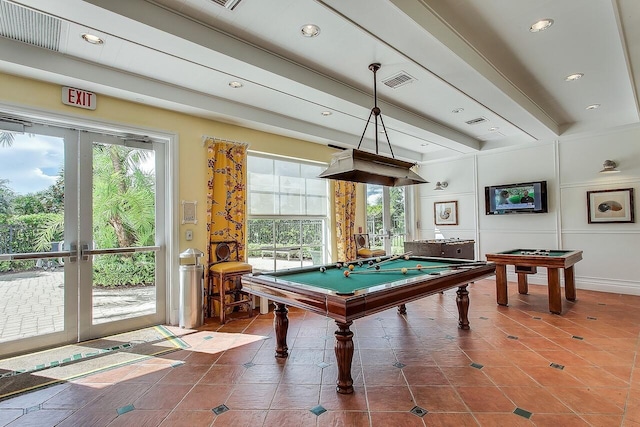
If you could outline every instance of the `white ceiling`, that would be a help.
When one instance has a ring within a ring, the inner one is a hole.
[[[455,154],[553,140],[559,136],[639,123],[638,90],[640,63],[640,2],[634,0],[242,0],[232,11],[218,4],[226,0],[0,0],[0,39],[0,70],[266,131],[349,148],[357,146],[374,103],[372,63],[382,64],[377,74],[378,102],[395,156],[415,161]],[[20,30],[40,27],[39,14],[50,15],[59,26],[59,45],[49,49],[32,46],[35,40],[56,36],[32,35],[27,44],[10,39]],[[392,89],[382,82],[402,72],[414,78],[412,82]],[[543,32],[531,33],[528,27],[541,18],[552,18],[555,24]],[[322,29],[316,38],[303,38],[299,28],[312,22]],[[374,125],[369,125],[361,149],[374,150]],[[101,36],[106,43],[91,46],[80,37],[86,31]],[[379,133],[379,150],[388,153],[388,145],[384,135]],[[579,72],[585,75],[577,81],[565,82],[566,75]],[[243,82],[242,89],[230,88],[229,81]],[[483,117],[484,123],[470,125],[464,122]],[[23,6],[36,13],[17,14]],[[590,104],[601,104],[599,109],[586,110]]]

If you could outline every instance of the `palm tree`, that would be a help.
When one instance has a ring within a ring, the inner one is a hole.
[[[10,132],[0,132],[0,146],[6,147],[10,147],[13,143],[15,138],[14,134]]]

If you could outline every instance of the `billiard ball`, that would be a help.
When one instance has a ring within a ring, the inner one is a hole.
[[[359,267],[362,267],[363,266],[363,262],[361,261],[359,261],[358,264]]]
[[[370,266],[374,264],[373,260],[369,260],[368,263],[369,267]]]
[[[341,269],[343,265],[341,264],[343,263],[338,262],[337,264],[336,262],[336,267],[339,269]]]
[[[380,266],[379,265],[375,265],[375,270],[380,270]]]
[[[326,270],[326,268],[324,267],[320,267],[319,271],[322,273],[324,273]]]
[[[407,260],[409,260],[410,256],[409,258],[409,255],[404,255],[404,259]]]
[[[417,264],[416,267],[416,269],[421,270],[422,266],[421,264]]]
[[[345,270],[343,273],[345,277],[349,277],[350,273],[350,271],[349,270]]]
[[[378,257],[374,260],[378,263],[382,262],[381,261],[381,258],[379,257]]]
[[[402,274],[407,274],[408,270],[407,268],[402,268],[401,271]]]
[[[352,264],[351,263],[348,267],[349,270],[352,271],[354,270],[355,266]]]

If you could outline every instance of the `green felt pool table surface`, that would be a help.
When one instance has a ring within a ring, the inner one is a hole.
[[[369,290],[378,286],[388,285],[393,282],[397,284],[401,283],[405,280],[427,275],[437,276],[444,271],[448,271],[452,265],[457,266],[461,264],[442,261],[436,261],[425,259],[398,259],[381,264],[379,271],[365,263],[361,267],[356,263],[350,263],[355,266],[352,271],[347,267],[338,268],[334,265],[325,266],[326,272],[320,272],[320,266],[311,270],[297,272],[273,273],[273,277],[302,285],[306,285],[328,290],[345,295],[354,293],[360,290]],[[418,264],[426,268],[422,270],[410,269],[404,274],[397,269],[408,268],[416,268]],[[349,277],[344,276],[345,271],[350,271]]]

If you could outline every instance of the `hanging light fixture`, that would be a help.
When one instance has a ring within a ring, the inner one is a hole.
[[[371,111],[357,149],[350,149],[335,154],[328,168],[318,176],[323,178],[390,186],[400,186],[427,183],[422,177],[412,170],[417,164],[395,158],[381,114],[381,110],[377,105],[376,73],[382,66],[378,63],[369,64],[369,68],[374,74],[374,106]],[[375,154],[360,150],[366,131],[372,116],[374,117],[375,135]],[[378,133],[384,133],[387,140],[392,158],[378,154]],[[378,120],[382,127],[382,131],[378,132]]]

